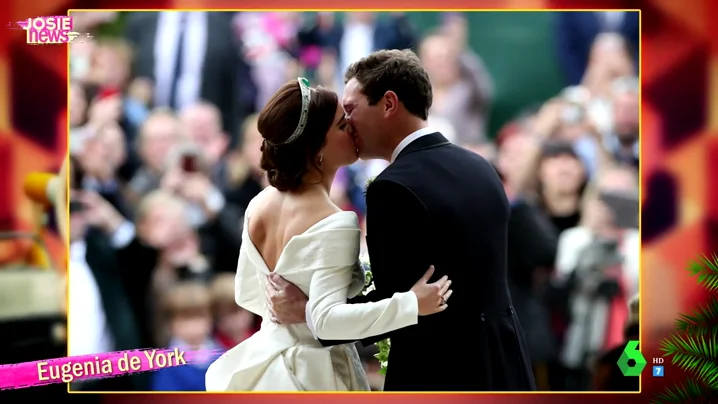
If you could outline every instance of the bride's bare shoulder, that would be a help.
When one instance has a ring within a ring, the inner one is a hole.
[[[275,189],[271,188],[264,191],[254,205],[250,227],[263,226],[277,227],[286,236],[301,234],[311,227],[325,218],[341,211],[338,207],[331,202],[328,198],[311,194],[294,195],[281,192]]]

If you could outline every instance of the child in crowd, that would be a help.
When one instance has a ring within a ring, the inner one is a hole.
[[[206,286],[198,282],[184,281],[169,289],[163,298],[162,305],[163,312],[168,324],[171,337],[169,347],[176,347],[185,352],[196,351],[201,351],[209,353],[206,357],[190,362],[186,365],[169,368],[158,371],[153,374],[152,391],[205,391],[205,374],[208,367],[219,354],[221,348],[212,338],[212,303],[210,291]]]
[[[216,323],[215,338],[222,348],[226,349],[230,349],[246,339],[256,331],[254,328],[254,314],[238,306],[235,301],[235,295],[234,275],[229,273],[223,273],[215,277],[211,285],[212,306]]]

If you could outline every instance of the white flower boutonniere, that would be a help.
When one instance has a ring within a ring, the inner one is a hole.
[[[375,289],[369,259],[367,254],[361,254],[359,258],[360,265],[364,274],[365,278],[364,288],[361,295],[366,295]]]
[[[369,185],[373,182],[376,177],[368,177],[365,183],[364,190],[364,195],[366,198],[366,195]]]

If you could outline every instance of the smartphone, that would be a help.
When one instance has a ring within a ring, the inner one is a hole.
[[[70,213],[76,213],[84,210],[84,205],[78,201],[72,199],[72,197],[74,190],[81,190],[84,177],[84,172],[76,158],[71,156],[68,166],[68,173],[70,182],[69,186],[68,195],[70,200],[69,203],[69,207]]]
[[[188,173],[193,173],[198,171],[197,156],[189,154],[187,154],[182,157],[181,164],[182,170]]]
[[[602,192],[600,198],[614,214],[615,225],[620,228],[628,229],[629,228],[638,228],[639,212],[639,199],[636,193]]]
[[[69,205],[69,209],[70,213],[75,213],[80,212],[84,210],[84,206],[81,202],[77,201],[70,201]]]
[[[70,163],[68,167],[70,172],[70,189],[81,189],[84,178],[84,173],[76,159],[71,158]]]

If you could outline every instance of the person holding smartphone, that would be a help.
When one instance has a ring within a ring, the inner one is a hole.
[[[169,158],[171,162],[161,181],[160,188],[183,199],[187,205],[186,214],[190,224],[193,228],[197,229],[203,253],[206,257],[213,272],[235,272],[242,240],[240,227],[236,224],[241,223],[243,212],[241,208],[227,200],[219,185],[213,182],[210,176],[210,164],[203,154],[191,145],[184,147],[178,147]]]

